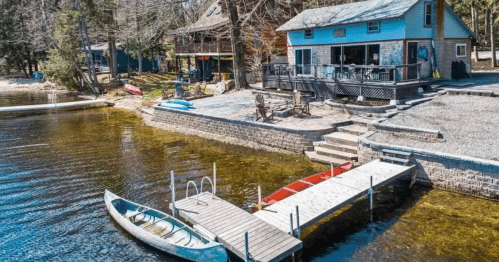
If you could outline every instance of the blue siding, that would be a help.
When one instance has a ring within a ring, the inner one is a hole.
[[[406,26],[406,35],[407,39],[428,39],[432,38],[432,27],[424,27],[424,6],[425,2],[432,2],[431,0],[429,1],[421,1],[414,6],[405,16]]]
[[[471,36],[467,29],[463,24],[459,17],[457,17],[449,7],[446,7],[445,12],[445,18],[444,22],[445,26],[445,38],[470,38]]]
[[[292,46],[305,45],[325,45],[336,44],[351,43],[366,42],[379,41],[401,39],[405,39],[405,22],[401,19],[396,19],[392,20],[387,20],[381,21],[381,33],[367,33],[367,22],[338,26],[317,28],[313,29],[313,38],[309,39],[304,39],[304,30],[288,31],[288,45]],[[346,37],[335,38],[333,35],[335,29],[342,29],[346,29]]]

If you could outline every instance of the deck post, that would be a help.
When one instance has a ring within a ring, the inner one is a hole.
[[[216,162],[214,162],[213,165],[213,194],[216,195]]]
[[[249,249],[249,243],[248,236],[248,232],[245,232],[244,236],[245,240],[245,262],[250,262]]]
[[[290,213],[290,235],[293,236],[294,236],[293,227],[293,215],[294,214]]]
[[[297,227],[296,234],[298,239],[300,239],[301,231],[299,220],[299,207],[297,204],[296,209],[296,213],[297,219],[296,217],[297,223]]]
[[[172,169],[171,174],[171,184],[172,200],[172,208],[173,216],[176,217],[177,215],[177,211],[175,207],[175,188],[174,177],[174,173]]]

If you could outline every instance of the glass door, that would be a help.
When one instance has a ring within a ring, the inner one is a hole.
[[[312,61],[311,54],[311,49],[300,49],[295,51],[295,53],[296,71],[298,75],[311,75],[311,59]]]

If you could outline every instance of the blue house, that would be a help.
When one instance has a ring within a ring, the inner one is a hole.
[[[139,65],[138,60],[127,54],[118,43],[117,45],[117,55],[118,73],[127,72],[129,68],[134,70],[138,70]],[[109,70],[109,60],[104,54],[105,51],[108,50],[108,43],[100,43],[98,44],[91,45],[91,49],[93,54],[94,62],[97,68],[103,71]],[[158,59],[155,59],[153,68],[153,63],[150,59],[142,58],[142,72],[149,72],[154,70],[154,69],[158,70],[159,66],[158,63]]]
[[[276,30],[287,32],[287,53],[289,66],[294,66],[293,73],[299,76],[327,77],[333,74],[332,78],[337,78],[340,70],[343,75],[349,71],[347,78],[351,79],[352,74],[362,81],[403,81],[429,79],[433,77],[433,73],[437,66],[442,78],[449,79],[456,75],[456,71],[470,73],[471,47],[476,41],[476,37],[463,22],[443,0],[372,0],[335,6],[305,10]],[[443,31],[443,36],[436,51],[437,64],[433,64],[434,51],[432,41],[440,31]],[[439,2],[443,8],[435,9],[435,5]],[[396,66],[391,69],[383,66]]]

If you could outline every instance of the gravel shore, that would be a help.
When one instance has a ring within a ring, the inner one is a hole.
[[[489,97],[465,96],[450,96],[446,96],[438,97],[431,101],[417,106],[401,113],[385,122],[389,124],[439,130],[443,133],[445,142],[439,143],[431,143],[395,137],[386,134],[378,133],[368,138],[373,141],[417,148],[486,159],[495,160],[499,160],[499,98]]]

